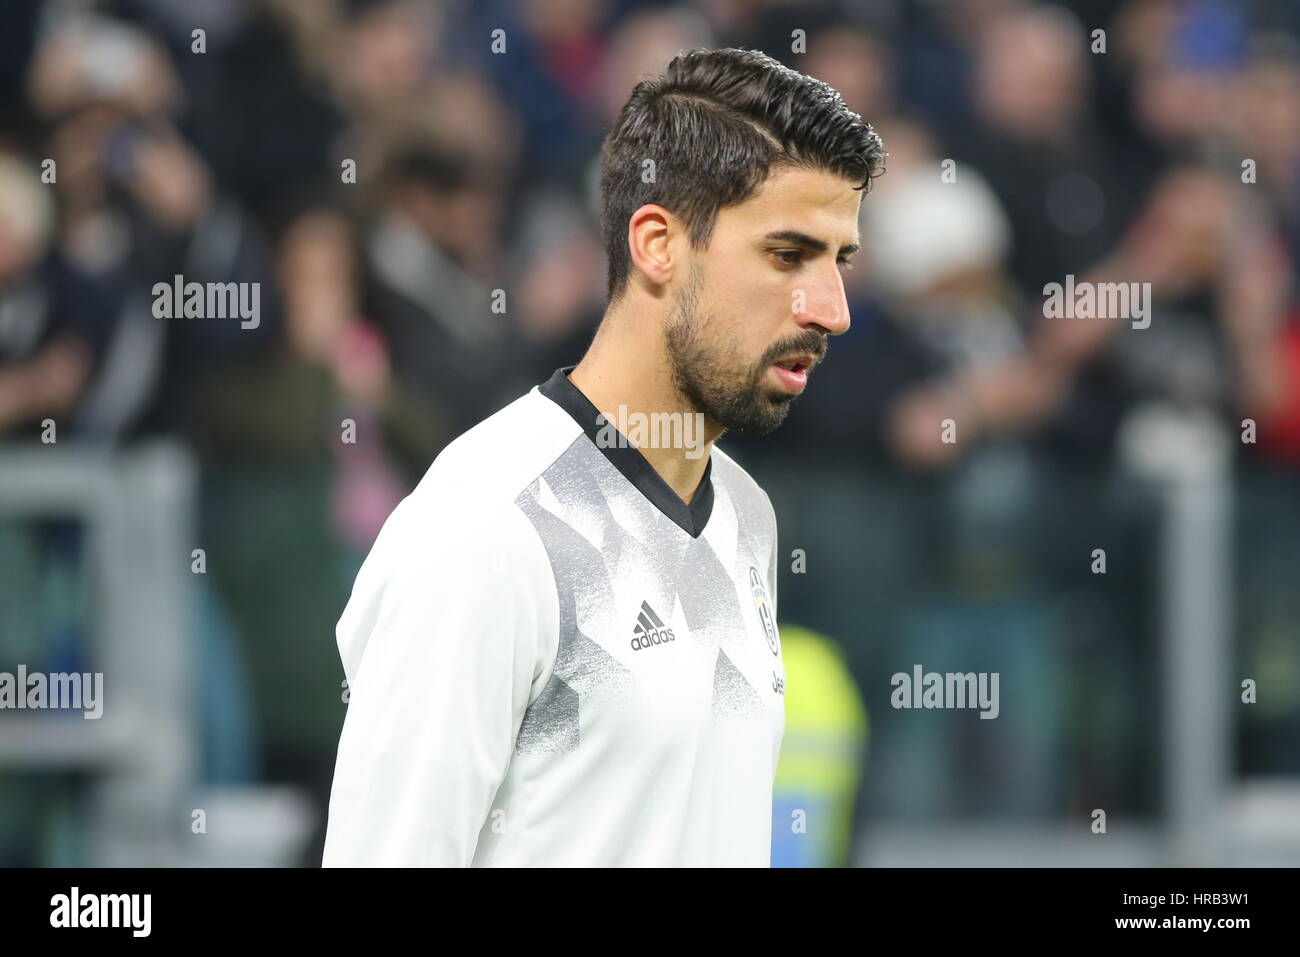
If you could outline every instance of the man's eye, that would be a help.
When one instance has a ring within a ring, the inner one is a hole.
[[[783,265],[792,266],[798,265],[802,260],[803,254],[801,250],[778,250],[774,252]]]
[[[841,259],[837,261],[840,266],[847,270],[850,270],[854,268],[851,260],[845,259]]]

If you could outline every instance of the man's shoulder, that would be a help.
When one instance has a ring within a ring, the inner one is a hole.
[[[413,549],[424,555],[430,543],[458,542],[461,551],[455,553],[469,558],[472,553],[514,547],[535,534],[514,501],[581,433],[573,419],[534,389],[458,436],[441,451],[419,482],[389,516],[371,552],[372,564],[382,564],[386,557],[400,561]]]
[[[514,502],[518,495],[582,433],[571,418],[534,389],[457,437],[442,450],[418,484],[388,516],[358,575],[354,592],[378,591],[391,582],[418,581],[432,575],[478,574],[484,567],[517,572],[542,569],[545,556],[531,524]]]
[[[491,513],[512,506],[517,496],[571,445],[582,432],[572,418],[535,388],[455,438],[438,455],[410,496],[419,509],[461,516],[478,508]]]

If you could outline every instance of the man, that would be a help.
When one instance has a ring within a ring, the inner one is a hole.
[[[603,228],[609,261],[609,308],[586,356],[452,442],[388,520],[358,577],[336,632],[351,695],[338,753],[324,857],[325,865],[769,866],[773,778],[784,724],[784,672],[775,622],[776,524],[766,493],[713,443],[726,429],[764,434],[779,425],[833,336],[849,328],[840,268],[858,247],[858,204],[885,155],[879,138],[830,88],[753,51],[717,50],[679,55],[663,77],[637,85],[601,152]]]

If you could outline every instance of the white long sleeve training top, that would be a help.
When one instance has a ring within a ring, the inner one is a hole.
[[[689,506],[678,497],[633,446],[608,443],[609,425],[562,371],[452,442],[388,519],[359,573],[335,632],[350,692],[330,800],[324,866],[769,866],[773,780],[783,730],[785,675],[775,617],[776,525],[770,501],[753,479],[716,447]]]

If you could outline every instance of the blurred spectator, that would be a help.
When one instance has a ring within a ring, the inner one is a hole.
[[[328,206],[317,206],[294,217],[280,238],[276,275],[284,297],[285,337],[278,347],[235,366],[219,369],[194,384],[203,410],[201,433],[204,450],[220,463],[259,463],[266,466],[321,467],[339,463],[342,483],[336,516],[340,539],[359,549],[368,549],[383,521],[452,435],[444,414],[425,393],[393,372],[389,349],[373,322],[363,316],[364,264],[353,227],[345,215]]]
[[[87,379],[89,363],[87,351],[81,340],[60,330],[52,306],[48,278],[38,270],[53,235],[54,213],[49,194],[30,165],[11,155],[0,153],[0,434],[28,426],[45,417],[61,417],[73,407]]]
[[[974,97],[980,128],[948,136],[949,155],[970,163],[987,178],[1007,211],[1013,234],[1010,269],[1024,296],[1037,295],[1045,283],[1061,281],[1065,273],[1084,271],[1107,251],[1129,206],[1124,190],[1132,187],[1127,177],[1116,175],[1124,161],[1094,122],[1088,101],[1087,37],[1073,14],[1058,6],[1014,7],[986,24],[975,42]]]
[[[459,429],[486,415],[499,395],[491,374],[507,340],[509,301],[493,291],[504,287],[502,251],[499,242],[499,224],[505,208],[500,173],[465,154],[428,147],[404,150],[393,157],[380,184],[380,205],[366,242],[370,265],[378,284],[378,304],[400,373],[426,384],[452,411]]]
[[[31,93],[38,112],[51,123],[50,148],[60,214],[58,249],[50,265],[60,321],[90,349],[92,372],[72,426],[75,434],[100,441],[158,432],[188,434],[192,395],[188,387],[197,369],[259,345],[275,324],[275,301],[257,229],[215,180],[204,160],[176,129],[170,118],[181,99],[175,71],[158,45],[137,29],[108,21],[95,12],[55,4],[40,37],[31,68]],[[265,320],[247,329],[237,321],[159,320],[152,315],[150,299],[155,282],[171,282],[175,274],[191,281],[266,283]]]
[[[975,367],[1004,362],[1023,353],[1023,338],[1016,320],[1019,298],[1005,271],[1012,231],[1000,204],[980,174],[965,168],[949,183],[940,178],[939,159],[926,148],[922,131],[899,124],[886,128],[891,134],[891,175],[865,214],[867,250],[874,281],[911,337],[932,356],[933,375],[959,377]],[[939,442],[934,424],[952,415],[941,392],[932,403],[915,401],[915,389],[889,408],[885,434],[899,460],[910,465],[932,465],[955,453],[960,443]]]

